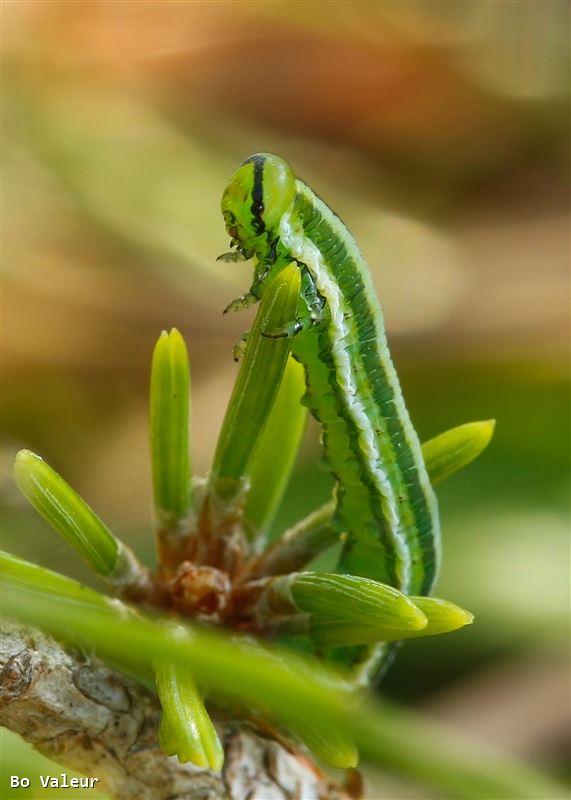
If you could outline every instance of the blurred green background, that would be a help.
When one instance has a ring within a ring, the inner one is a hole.
[[[78,489],[112,528],[152,564],[147,416],[147,389],[151,351],[161,329],[177,326],[187,339],[193,374],[193,456],[195,472],[205,473],[236,372],[231,346],[249,324],[249,312],[223,319],[220,309],[249,286],[250,266],[215,262],[228,245],[219,209],[220,194],[235,167],[252,152],[267,150],[281,153],[349,225],[371,267],[385,313],[391,346],[412,417],[423,440],[466,420],[497,418],[493,445],[476,463],[439,489],[444,535],[444,565],[437,593],[474,611],[477,623],[458,634],[406,644],[383,686],[386,693],[562,776],[567,726],[568,495],[569,457],[568,374],[569,206],[568,183],[568,4],[562,0],[505,0],[344,2],[133,2],[3,2],[4,265],[3,548],[89,582],[88,572],[17,494],[11,476],[12,457],[21,446],[38,451]],[[318,428],[310,424],[276,533],[327,499],[330,480],[319,467]],[[4,735],[2,773],[35,768],[34,757],[18,739]],[[420,790],[376,774],[369,797],[421,798]],[[54,796],[35,788],[28,797]]]

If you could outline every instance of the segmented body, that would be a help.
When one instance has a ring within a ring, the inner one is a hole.
[[[308,315],[286,332],[294,335],[292,351],[305,367],[307,384],[307,405],[321,425],[325,456],[337,484],[336,526],[347,534],[339,567],[345,572],[389,583],[409,594],[428,594],[433,584],[439,562],[439,525],[436,499],[425,468],[419,442],[403,400],[399,382],[389,354],[380,307],[367,266],[346,226],[306,184],[295,178],[295,195],[274,225],[266,226],[259,212],[254,221],[255,243],[246,242],[245,255],[252,246],[259,266],[250,297],[260,296],[266,276],[294,260],[306,274]],[[264,159],[277,156],[254,156],[257,173],[255,194],[263,208],[272,202],[272,192],[263,192]],[[230,218],[232,223],[237,206],[233,203]]]

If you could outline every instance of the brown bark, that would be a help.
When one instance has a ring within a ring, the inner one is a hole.
[[[281,743],[244,722],[221,720],[217,726],[225,751],[225,765],[220,775],[164,756],[158,747],[157,730],[160,711],[156,698],[143,687],[94,658],[68,651],[52,639],[37,631],[4,623],[0,647],[0,666],[2,677],[0,692],[0,723],[20,735],[46,756],[69,768],[100,780],[97,786],[118,800],[349,800],[348,794],[330,782],[308,757],[292,752]]]

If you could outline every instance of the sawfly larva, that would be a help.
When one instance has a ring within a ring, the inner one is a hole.
[[[439,562],[439,525],[437,505],[422,456],[419,440],[408,414],[387,345],[381,310],[368,268],[350,232],[337,215],[302,181],[296,177],[287,162],[276,155],[261,153],[249,157],[234,174],[223,195],[222,210],[233,250],[220,258],[232,261],[254,258],[254,278],[249,292],[231,303],[227,310],[237,310],[258,301],[269,281],[279,270],[295,261],[301,272],[302,312],[286,326],[263,334],[270,337],[291,336],[293,355],[304,364],[307,387],[306,403],[321,425],[325,457],[337,484],[334,524],[345,536],[338,569],[390,584],[407,594],[428,594],[433,586]]]

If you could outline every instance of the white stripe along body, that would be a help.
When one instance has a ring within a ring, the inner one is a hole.
[[[255,276],[250,292],[230,306],[237,309],[259,299],[270,276],[294,260],[300,266],[307,310],[286,329],[269,335],[294,335],[292,351],[305,367],[307,387],[306,403],[321,425],[325,456],[337,484],[336,526],[347,535],[339,565],[341,571],[386,582],[409,594],[429,594],[439,563],[439,526],[437,504],[423,460],[419,441],[408,414],[387,346],[382,314],[367,266],[346,226],[306,184],[295,178],[285,160],[270,154],[259,154],[248,159],[234,175],[224,195],[222,206],[228,230],[237,249],[232,258],[255,257]]]

